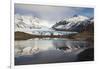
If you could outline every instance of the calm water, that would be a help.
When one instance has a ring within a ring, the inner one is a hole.
[[[15,41],[15,63],[16,65],[31,64],[47,63],[58,62],[69,62],[76,61],[77,59],[77,54],[79,53],[90,46],[92,44],[86,41],[79,41],[68,39],[55,39],[57,38],[53,39],[49,39],[47,38],[45,39],[33,39],[25,40]]]

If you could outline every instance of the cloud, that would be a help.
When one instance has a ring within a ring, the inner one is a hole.
[[[70,17],[76,14],[81,14],[85,13],[81,11],[83,11],[87,8],[77,7],[64,7],[58,6],[60,7],[56,6],[49,6],[45,5],[47,6],[42,5],[38,5],[28,4],[15,4],[15,12],[18,13],[27,15],[31,14],[40,18],[46,20],[54,22],[54,21],[58,21],[67,17]]]

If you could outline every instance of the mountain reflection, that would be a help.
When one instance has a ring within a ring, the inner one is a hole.
[[[19,41],[15,41],[15,57],[19,56],[32,55],[36,54],[42,51],[56,50],[60,50],[66,52],[71,52],[78,51],[78,50],[87,48],[89,44],[87,43],[89,42],[83,41],[78,41],[67,39],[55,39],[57,40],[53,39],[48,40],[46,39],[47,40],[43,39],[39,40],[40,39],[34,40],[36,39],[32,39],[30,40],[25,40]]]
[[[57,62],[63,62],[67,61],[65,62],[77,61],[78,58],[77,57],[78,54],[87,48],[91,46],[89,45],[92,44],[86,41],[80,41],[68,39],[63,39],[57,38],[59,39],[33,39],[25,40],[15,41],[15,51],[14,49],[15,53],[15,63],[16,65],[25,64],[31,64],[42,63]]]
[[[76,50],[83,49],[88,47],[88,43],[85,41],[78,41],[72,40],[66,39],[68,40],[61,40],[53,41],[53,45],[57,48],[56,49],[62,50],[67,52],[71,52]]]

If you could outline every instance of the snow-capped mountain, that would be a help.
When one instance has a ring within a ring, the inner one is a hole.
[[[15,24],[14,28],[15,26],[15,31],[25,30],[28,29],[26,30],[39,29],[43,29],[48,27],[45,26],[40,24],[43,24],[40,22],[42,22],[40,18],[39,20],[39,18],[28,15],[25,15],[15,14],[14,19],[14,26]]]
[[[14,19],[15,25],[15,29],[20,28],[31,28],[29,29],[36,28],[41,28],[41,26],[39,24],[40,21],[39,18],[30,16],[22,15],[16,14],[15,17],[15,21]]]
[[[53,26],[52,28],[56,30],[64,30],[65,31],[66,30],[71,31],[75,31],[80,32],[84,30],[86,26],[87,27],[90,23],[91,24],[95,21],[93,19],[95,18],[90,18],[85,16],[77,15],[74,16],[70,18],[67,18],[63,20],[62,20],[54,25]]]
[[[74,15],[73,17],[64,19],[65,21],[73,23],[78,23],[80,21],[85,21],[89,19],[89,18],[84,16],[78,15]]]
[[[15,32],[24,32],[24,34],[27,33],[28,34],[37,35],[41,35],[42,32],[44,36],[45,33],[45,36],[48,32],[49,34],[50,35],[52,31],[55,31],[53,30],[52,29],[47,27],[45,24],[47,22],[43,22],[45,21],[40,19],[39,18],[28,15],[25,15],[15,14],[14,21],[14,26],[15,24],[14,29],[15,27]]]

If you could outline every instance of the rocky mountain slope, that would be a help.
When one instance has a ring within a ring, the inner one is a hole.
[[[66,31],[74,31],[79,32],[86,31],[84,30],[92,31],[94,29],[93,26],[94,22],[94,18],[90,18],[85,16],[77,15],[74,16],[70,18],[67,18],[58,22],[54,25],[51,27],[55,30]],[[90,30],[88,30],[88,29],[89,29]]]

